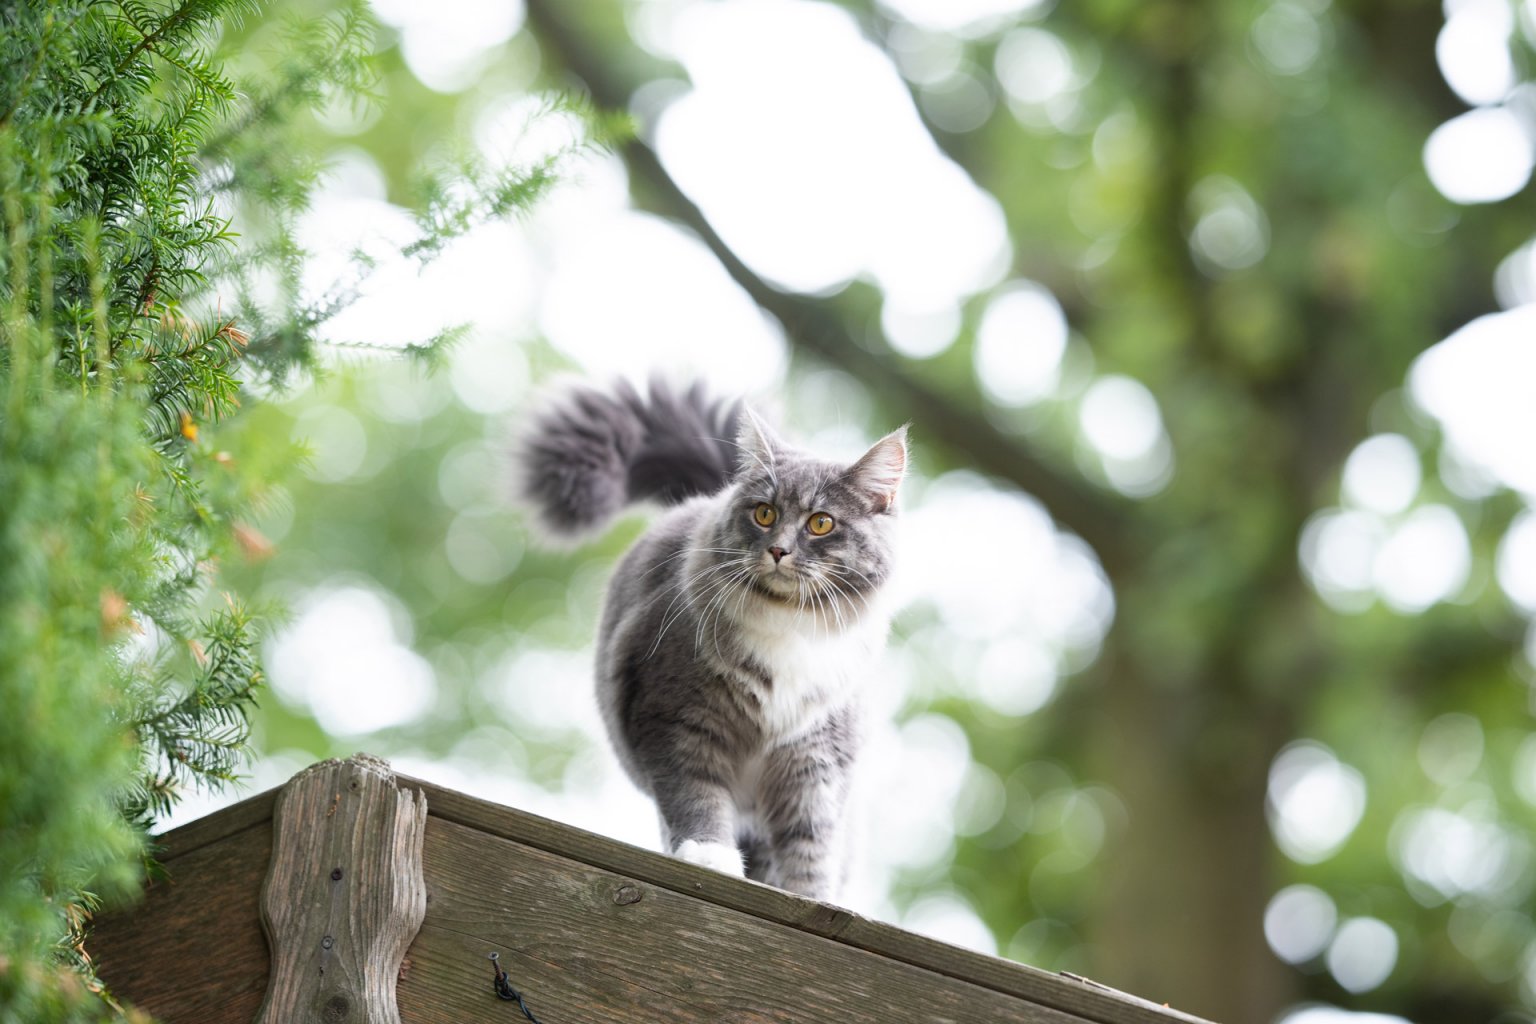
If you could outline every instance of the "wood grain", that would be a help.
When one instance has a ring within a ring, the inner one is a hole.
[[[223,831],[219,841],[197,845],[173,844],[176,855],[163,861],[170,877],[147,887],[140,904],[100,916],[86,945],[109,991],[168,1023],[250,1024],[262,1001],[269,970],[267,945],[262,928],[258,897],[271,852],[271,820],[256,819],[239,831]]]
[[[153,838],[156,860],[167,866],[179,857],[259,824],[270,826],[274,806],[281,787],[267,790]]]
[[[406,950],[421,925],[427,903],[421,852],[428,805],[418,790],[398,787],[386,761],[360,754],[348,760],[323,762],[300,773],[281,790],[274,810],[273,849],[260,906],[272,956],[272,972],[257,1024],[288,1024],[311,1021],[326,1024],[400,1024],[395,984]]]
[[[426,783],[409,780],[425,792],[436,817],[677,892],[813,935],[830,939],[918,968],[1101,1024],[1204,1024],[1200,1019],[1081,978],[1053,974],[1013,962],[961,949],[767,886],[725,876],[682,861]]]
[[[399,991],[403,1019],[421,1024],[453,1024],[472,1019],[522,1020],[512,1005],[499,1003],[492,990],[487,953],[494,950],[539,1019],[560,1024],[636,1024],[665,1021],[681,1024],[880,1024],[930,1022],[950,1024],[1073,1024],[1075,1017],[735,910],[434,817],[427,825],[428,912]]]
[[[308,769],[282,790],[260,795],[163,836],[161,855],[172,881],[152,886],[138,908],[104,917],[88,945],[111,989],[170,1024],[248,1024],[259,1013],[270,969],[258,898],[269,867],[296,880],[266,890],[274,927],[321,927],[297,943],[311,980],[359,982],[368,969],[376,988],[398,977],[398,1013],[403,1024],[445,1024],[469,1020],[526,1024],[515,1004],[495,998],[488,952],[494,951],[543,1024],[660,1022],[749,1024],[881,1021],[890,1024],[997,1022],[1024,1024],[1188,1024],[1196,1019],[1093,984],[947,946],[832,907],[414,780],[395,779],[395,825],[353,806],[352,781],[373,786],[388,767],[366,759]],[[389,948],[365,952],[362,907],[368,904],[381,932],[403,932],[410,924],[388,920],[396,882],[413,871],[384,865],[411,820],[424,832],[418,864],[426,915],[403,959]],[[282,1012],[270,1003],[262,1022],[364,1022],[365,997],[348,998],[346,1013],[318,993],[319,1003]],[[317,859],[273,857],[275,808],[279,833],[321,849]],[[349,952],[376,966],[338,967]],[[328,934],[333,939],[328,961],[314,946]],[[355,773],[325,780],[348,763]],[[299,818],[284,817],[291,799]]]

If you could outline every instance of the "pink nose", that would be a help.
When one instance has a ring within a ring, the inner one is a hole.
[[[777,565],[787,553],[785,549],[781,547],[775,546],[768,549]]]

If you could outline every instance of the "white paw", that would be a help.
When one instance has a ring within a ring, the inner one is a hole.
[[[714,842],[702,842],[690,839],[680,843],[675,851],[675,855],[683,860],[710,868],[717,871],[737,877],[745,877],[742,857],[739,851],[734,845]]]

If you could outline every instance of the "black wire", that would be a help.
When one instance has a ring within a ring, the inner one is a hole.
[[[489,955],[495,974],[494,989],[498,997],[506,1001],[516,1001],[523,1015],[533,1024],[541,1024],[527,1006],[521,993],[513,987],[506,972],[501,969],[498,962],[499,954],[494,952]]]

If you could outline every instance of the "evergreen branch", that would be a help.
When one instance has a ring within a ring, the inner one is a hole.
[[[217,0],[184,0],[178,7],[167,15],[152,29],[147,31],[140,26],[132,13],[140,13],[145,22],[153,18],[141,5],[126,3],[120,5],[135,29],[143,36],[126,56],[117,62],[85,103],[87,109],[94,107],[115,80],[125,74],[142,55],[163,43],[175,39],[183,29],[193,28],[216,17],[228,5]]]
[[[395,355],[403,354],[429,371],[440,369],[446,362],[448,355],[472,331],[472,324],[464,323],[448,327],[422,342],[415,342],[400,346],[352,340],[344,341],[325,341],[326,348],[337,350]]]
[[[45,16],[43,31],[31,61],[9,104],[0,116],[0,130],[4,130],[10,123],[12,118],[22,103],[29,94],[31,85],[45,61],[56,22],[50,11],[50,16]]]
[[[322,86],[339,84],[352,94],[366,98],[373,96],[373,70],[363,57],[372,42],[371,25],[364,0],[351,0],[337,20],[303,24],[289,28],[286,49],[298,55],[283,63],[278,84],[250,91],[251,101],[239,116],[228,121],[218,133],[204,142],[201,152],[206,159],[215,160],[227,154],[234,141],[244,138],[255,126],[268,124],[290,106],[317,101]]]
[[[526,119],[530,123],[558,114],[568,116],[580,126],[574,138],[531,163],[492,169],[478,156],[463,155],[446,172],[426,173],[414,185],[422,206],[416,217],[423,236],[403,248],[402,254],[427,262],[442,252],[446,245],[486,219],[503,219],[520,215],[534,208],[565,176],[566,169],[576,157],[594,151],[611,149],[634,136],[633,123],[626,113],[599,114],[587,101],[566,96],[547,97]]]

